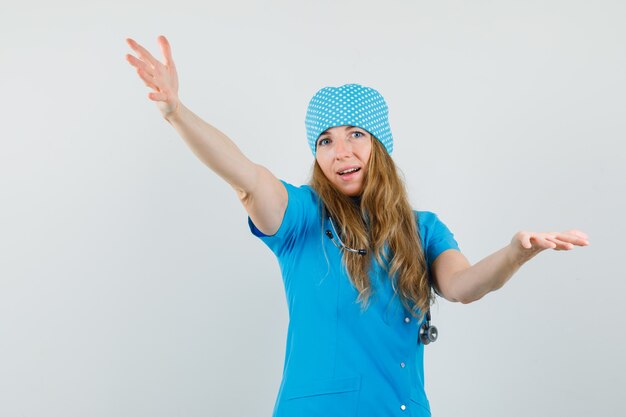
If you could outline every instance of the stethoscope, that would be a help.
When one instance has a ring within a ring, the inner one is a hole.
[[[336,247],[340,249],[344,249],[350,252],[359,254],[359,255],[363,256],[367,253],[366,249],[355,249],[348,247],[343,243],[335,229],[334,224],[331,217],[328,216],[329,221],[332,229],[339,242],[339,246],[335,241],[333,237],[333,233],[330,230],[326,229],[326,236],[328,236]]]
[[[436,326],[431,325],[431,313],[428,309],[425,316],[426,319],[419,328],[418,341],[425,345],[436,341],[438,337],[438,330]],[[328,216],[332,232],[328,228],[325,233],[326,235],[338,249],[346,250],[352,253],[356,253],[362,256],[367,254],[367,249],[356,249],[346,246],[341,239],[336,231],[332,218]],[[336,236],[339,243],[335,242],[334,236]]]

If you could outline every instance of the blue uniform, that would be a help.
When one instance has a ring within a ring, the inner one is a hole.
[[[341,252],[324,233],[331,226],[327,217],[322,227],[320,199],[310,185],[296,187],[283,181],[288,193],[288,203],[282,223],[274,235],[268,236],[259,231],[248,216],[250,231],[265,243],[277,257],[282,273],[289,314],[289,322],[283,376],[273,413],[274,417],[332,417],[430,416],[430,406],[424,390],[423,363],[423,344],[418,343],[419,322],[410,315],[394,292],[385,271],[373,260],[370,277],[373,293],[368,309],[362,312],[357,293],[341,261]],[[433,212],[416,211],[422,244],[429,268],[439,254],[448,249],[460,250],[454,236]]]

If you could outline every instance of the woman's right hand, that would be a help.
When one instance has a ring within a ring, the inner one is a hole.
[[[130,47],[138,54],[139,58],[129,54],[126,55],[127,61],[137,69],[137,73],[147,86],[154,90],[147,95],[149,99],[155,101],[164,118],[168,118],[177,111],[180,105],[178,94],[178,78],[176,68],[171,53],[170,45],[165,36],[161,35],[158,40],[164,59],[164,64],[155,59],[147,50],[130,38],[125,39]]]

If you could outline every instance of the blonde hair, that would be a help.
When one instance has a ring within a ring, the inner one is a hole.
[[[399,296],[404,306],[415,317],[421,319],[430,306],[434,299],[430,286],[426,261],[417,227],[416,217],[409,203],[405,185],[400,176],[392,159],[378,139],[372,136],[372,148],[364,181],[360,204],[355,204],[354,199],[338,191],[324,174],[316,160],[314,164],[310,184],[320,198],[322,206],[322,219],[330,215],[336,225],[340,225],[341,240],[350,248],[367,248],[367,255],[361,255],[344,250],[342,256],[343,262],[350,278],[359,293],[358,301],[362,303],[362,310],[367,308],[372,294],[371,283],[368,275],[372,254],[381,268],[387,272],[395,293]]]

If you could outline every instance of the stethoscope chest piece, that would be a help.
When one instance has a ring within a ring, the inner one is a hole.
[[[438,337],[438,329],[430,324],[431,317],[429,309],[426,313],[426,319],[419,328],[418,344],[420,342],[426,345],[436,341]],[[334,225],[332,218],[329,216],[328,218],[330,226],[332,230],[328,229],[325,231],[325,235],[329,238],[338,249],[358,254],[362,256],[367,254],[367,249],[357,249],[351,248],[345,245],[339,236]],[[336,237],[338,242],[334,242]]]
[[[438,332],[437,327],[430,324],[431,317],[429,309],[426,314],[426,320],[421,324],[419,331],[419,340],[422,344],[427,345],[431,343],[436,341],[438,337]]]

